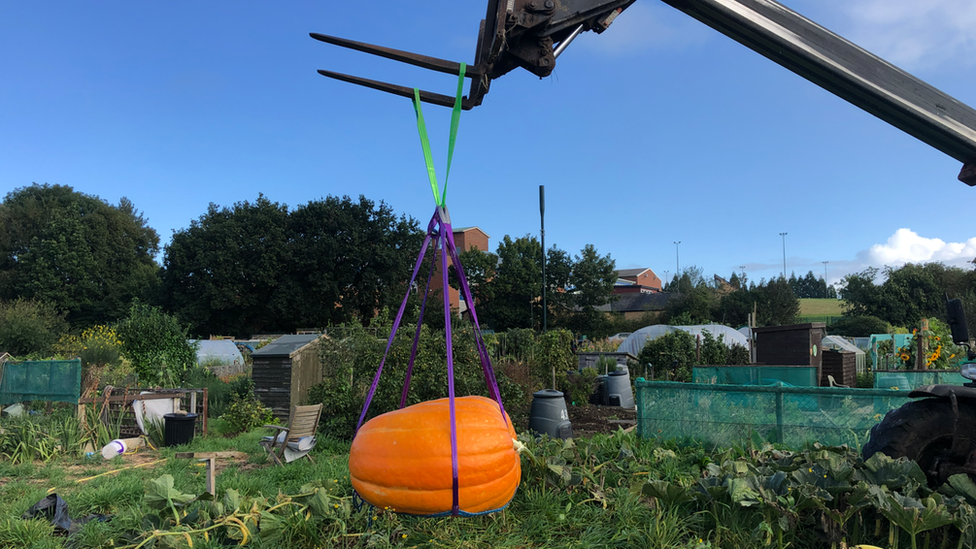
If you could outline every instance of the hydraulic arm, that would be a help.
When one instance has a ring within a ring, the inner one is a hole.
[[[976,185],[976,110],[773,0],[661,0],[788,69],[963,163],[958,179],[972,186]],[[551,74],[557,58],[581,31],[603,32],[634,0],[489,0],[486,17],[481,23],[474,65],[466,67],[466,75],[473,81],[461,107],[468,109],[480,105],[493,80],[520,66],[541,77]],[[310,34],[314,39],[446,73],[458,75],[460,63],[314,33]],[[325,76],[413,98],[413,88],[322,70],[317,71]],[[454,97],[423,91],[419,95],[424,102],[453,107]]]

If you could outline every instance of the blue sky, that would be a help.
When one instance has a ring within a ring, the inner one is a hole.
[[[455,226],[478,225],[491,236],[492,249],[504,235],[539,234],[538,185],[546,185],[546,242],[575,254],[589,242],[616,260],[618,268],[648,267],[674,275],[676,240],[682,268],[693,264],[724,277],[744,266],[750,279],[770,278],[782,271],[784,231],[788,271],[821,273],[827,260],[829,282],[866,267],[934,260],[965,267],[976,255],[976,228],[965,217],[976,203],[976,190],[956,181],[959,163],[660,2],[641,0],[620,16],[604,35],[584,34],[559,59],[553,76],[541,80],[522,70],[496,80],[482,107],[463,113],[447,199]],[[0,194],[35,182],[67,185],[114,203],[127,196],[166,242],[214,203],[227,206],[263,195],[292,207],[329,195],[367,196],[426,223],[434,209],[409,100],[323,78],[314,71],[323,68],[452,94],[456,79],[313,41],[308,32],[331,34],[471,63],[484,2],[378,2],[370,3],[310,2],[6,2],[0,21]],[[976,4],[971,0],[788,0],[785,4],[971,105],[976,105]],[[425,111],[438,171],[444,173],[450,110],[428,105]]]

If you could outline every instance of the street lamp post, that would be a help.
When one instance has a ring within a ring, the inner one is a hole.
[[[682,241],[674,241],[674,243],[676,247],[676,276],[678,276],[680,272],[679,254],[679,250],[678,248],[681,242]]]
[[[545,199],[544,185],[539,185],[541,231],[542,261],[542,330],[545,334],[547,330],[546,275],[546,260],[545,237],[544,223]]]
[[[785,236],[789,233],[785,232],[779,233],[782,238],[783,244],[783,278],[786,279],[785,274],[787,268],[786,265],[786,255],[785,240]]]

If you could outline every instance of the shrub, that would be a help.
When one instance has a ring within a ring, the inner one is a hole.
[[[246,432],[263,425],[276,423],[276,419],[270,409],[262,405],[254,396],[252,391],[246,398],[241,398],[236,393],[232,395],[230,404],[226,412],[219,417],[227,422],[230,432],[234,434]]]
[[[564,382],[561,386],[562,391],[573,405],[585,405],[589,403],[589,397],[594,392],[596,379],[599,375],[598,370],[591,368],[584,368],[580,371],[574,371],[567,374]],[[614,361],[611,370],[612,372],[616,367],[616,362]]]
[[[323,369],[323,381],[310,389],[309,402],[324,404],[320,428],[331,435],[341,439],[353,436],[366,395],[383,355],[386,343],[360,327],[350,326],[342,330],[343,338],[324,338],[319,350]],[[424,325],[418,345],[407,404],[447,397],[446,349],[444,333],[431,331]],[[383,373],[370,406],[371,416],[396,409],[399,404],[414,337],[415,327],[401,327],[397,334],[385,363]],[[454,330],[452,343],[454,354],[455,391],[456,396],[473,395],[488,395],[471,327]],[[523,401],[526,397],[525,391],[496,370],[496,376],[504,402]]]
[[[655,378],[659,380],[686,381],[691,381],[691,368],[695,362],[695,338],[687,332],[681,330],[677,330],[648,342],[640,352],[638,358],[640,364],[650,364],[654,366]]]
[[[232,376],[229,381],[222,380],[206,367],[196,366],[187,371],[182,386],[190,388],[206,388],[208,392],[208,417],[219,417],[226,413],[230,404],[235,396],[240,399],[246,399],[253,389],[253,384],[250,377],[245,375]]]
[[[58,340],[61,333],[67,330],[68,325],[65,319],[65,313],[59,310],[54,305],[32,300],[19,299],[8,302],[0,302],[0,348],[15,356],[42,355],[51,351],[53,346]]]
[[[117,325],[116,330],[122,342],[121,354],[131,362],[141,384],[175,384],[196,362],[196,347],[188,342],[187,327],[181,325],[176,317],[166,314],[159,308],[136,302],[130,307],[129,316]]]
[[[890,325],[880,318],[873,316],[845,316],[832,322],[828,327],[828,332],[831,334],[841,335],[851,337],[867,337],[873,334],[880,334],[889,333],[890,329]]]

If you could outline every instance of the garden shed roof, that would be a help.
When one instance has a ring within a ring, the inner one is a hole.
[[[287,357],[299,350],[303,347],[316,340],[321,336],[317,334],[302,334],[300,335],[288,335],[282,336],[253,353],[251,357]]]

